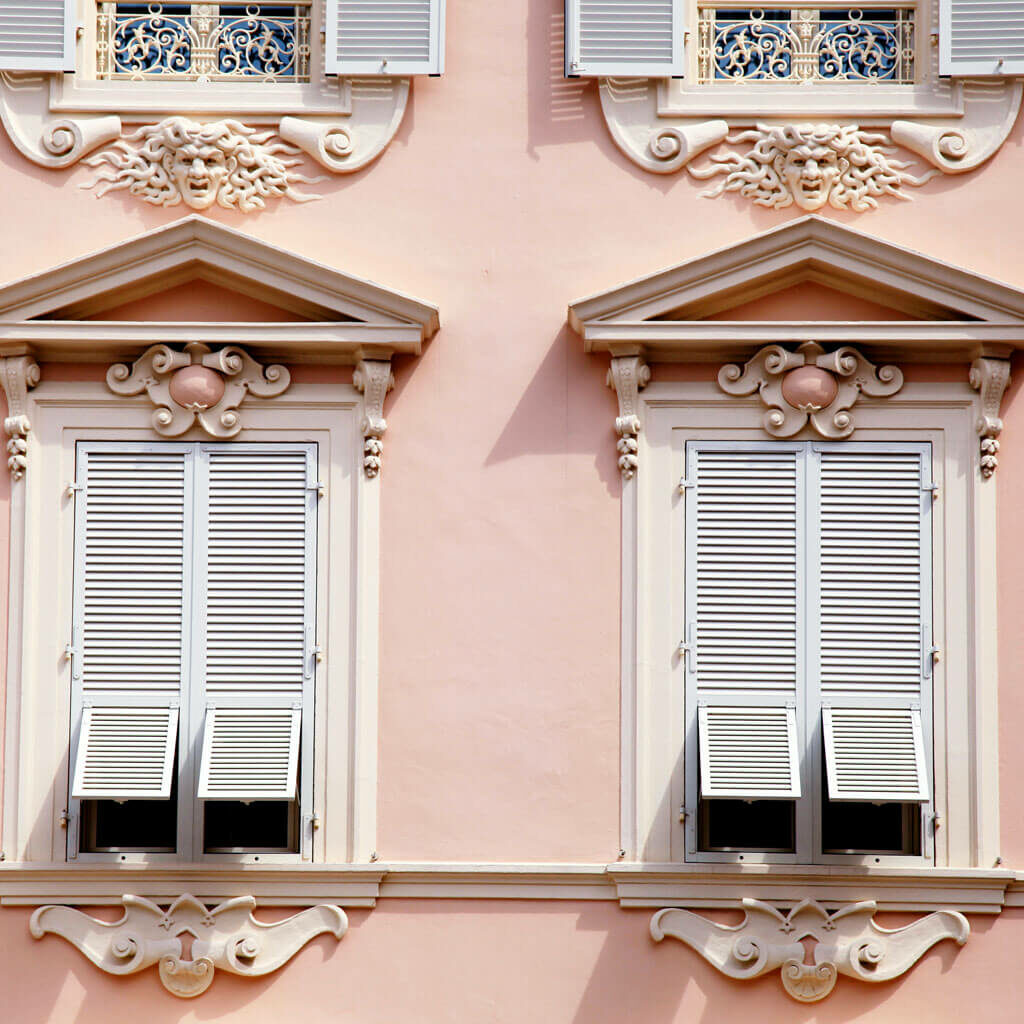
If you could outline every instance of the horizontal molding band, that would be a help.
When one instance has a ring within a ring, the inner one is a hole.
[[[1024,906],[1024,877],[1007,870],[937,868],[927,871],[816,865],[795,870],[771,865],[687,865],[645,864],[403,863],[352,865],[265,864],[197,865],[85,864],[0,864],[0,905],[36,905],[50,903],[89,905],[118,904],[126,892],[154,899],[175,898],[185,892],[210,902],[251,894],[263,905],[308,905],[326,901],[348,907],[373,907],[379,899],[462,899],[599,900],[618,901],[622,907],[659,907],[730,908],[745,896],[787,907],[812,898],[829,907],[873,899],[883,911],[929,911],[940,907],[968,913],[998,914],[1004,906]]]

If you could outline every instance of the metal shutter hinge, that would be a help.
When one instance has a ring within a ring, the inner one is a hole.
[[[325,485],[320,481],[316,481],[307,484],[306,489],[309,491],[315,491],[319,499],[325,496]]]
[[[73,497],[78,492],[85,492],[85,485],[80,484],[76,481],[71,481],[66,485],[64,493],[68,497]]]
[[[688,813],[688,811],[685,805],[680,805],[678,812],[678,819],[680,823],[685,823]]]
[[[696,486],[696,481],[691,481],[684,477],[680,479],[678,486],[678,492],[685,495],[687,489],[692,488]]]
[[[932,482],[922,483],[921,490],[925,492],[930,492],[933,499],[937,499],[939,496],[940,490],[939,486]]]

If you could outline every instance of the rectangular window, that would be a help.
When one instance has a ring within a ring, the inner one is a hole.
[[[688,442],[686,449],[687,806],[697,808],[688,826],[696,859],[735,857],[811,862],[832,855],[922,855],[921,809],[930,803],[931,721],[931,457],[929,445],[909,444]]]
[[[82,442],[78,445],[72,662],[72,812],[81,823],[69,853],[173,853],[193,859],[204,853],[297,853],[301,819],[312,806],[312,744],[315,661],[316,446],[288,444],[118,444]]]

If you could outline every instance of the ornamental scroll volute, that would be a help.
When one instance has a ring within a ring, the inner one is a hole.
[[[719,371],[718,382],[724,392],[742,397],[757,392],[767,409],[762,420],[765,431],[775,437],[784,438],[794,436],[808,423],[824,438],[837,440],[849,437],[854,431],[853,407],[862,394],[871,397],[888,397],[898,392],[903,386],[903,373],[894,365],[877,367],[854,348],[845,346],[827,354],[818,343],[807,341],[793,353],[775,344],[759,350],[745,365],[727,364]]]
[[[238,346],[226,346],[216,351],[199,342],[190,342],[181,352],[164,345],[152,346],[130,366],[122,363],[111,365],[106,376],[107,385],[116,395],[133,396],[145,392],[156,407],[152,419],[153,428],[163,436],[174,437],[184,433],[196,423],[213,438],[226,439],[235,436],[242,428],[240,406],[249,394],[262,398],[270,398],[281,394],[290,386],[290,373],[284,366],[274,364],[264,367]]]

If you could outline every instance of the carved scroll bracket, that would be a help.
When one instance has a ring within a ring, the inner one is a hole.
[[[166,345],[153,345],[130,366],[122,363],[111,365],[106,376],[107,385],[116,395],[133,396],[145,391],[156,407],[152,419],[153,428],[164,437],[184,434],[196,421],[211,436],[222,439],[235,436],[243,428],[239,408],[249,394],[262,398],[274,397],[283,393],[290,385],[290,373],[284,366],[274,364],[264,367],[238,346],[226,346],[215,352],[201,342],[191,342],[185,346],[185,351],[177,351]]]
[[[618,464],[624,480],[632,479],[638,467],[638,437],[641,427],[639,416],[639,392],[648,384],[651,374],[649,367],[639,355],[613,356],[607,378],[607,385],[616,391],[619,405],[619,414],[615,421],[615,429],[619,437],[617,448],[619,455]]]
[[[824,438],[841,439],[853,434],[855,423],[850,411],[862,394],[872,397],[888,397],[899,391],[903,384],[903,373],[894,365],[875,366],[853,347],[845,346],[827,354],[818,343],[807,341],[793,353],[775,344],[759,350],[744,366],[726,364],[718,374],[718,384],[728,395],[745,396],[757,392],[768,410],[763,417],[763,428],[774,437],[792,437],[808,423]]]
[[[906,973],[933,945],[948,938],[964,946],[971,931],[965,916],[951,909],[934,912],[903,928],[886,929],[874,922],[875,901],[860,902],[830,913],[815,901],[805,899],[786,914],[761,901],[748,898],[741,901],[747,915],[739,926],[720,925],[684,909],[668,908],[654,914],[649,928],[656,942],[669,935],[688,945],[724,975],[743,981],[780,969],[783,987],[792,998],[807,1003],[822,1000],[834,989],[838,975],[873,983],[887,981]],[[807,941],[813,942],[813,963],[807,963]]]
[[[389,360],[365,359],[358,363],[353,375],[353,387],[364,395],[364,414],[361,427],[364,438],[364,472],[369,479],[377,477],[381,469],[383,445],[382,437],[388,427],[382,411],[386,394],[395,384]]]
[[[9,438],[7,445],[9,470],[14,481],[23,480],[27,467],[27,436],[31,428],[28,416],[28,390],[38,384],[40,379],[40,368],[31,356],[22,356],[0,358],[0,378],[7,399],[8,415],[4,421],[4,429]]]
[[[981,439],[980,452],[980,467],[983,477],[987,479],[993,475],[998,465],[998,454],[1000,447],[998,436],[1001,432],[1003,424],[999,414],[1003,396],[1010,380],[1010,363],[1008,359],[981,357],[973,361],[970,368],[969,381],[971,387],[980,392],[980,410],[976,428]]]
[[[275,923],[260,922],[251,913],[257,902],[252,896],[236,897],[210,909],[189,894],[180,896],[166,910],[150,900],[131,895],[123,896],[124,916],[114,924],[101,921],[67,906],[44,906],[35,911],[30,920],[30,933],[38,940],[48,933],[59,935],[80,950],[93,964],[111,975],[130,975],[158,963],[161,983],[175,996],[191,998],[201,995],[211,985],[216,969],[251,978],[276,971],[314,937],[328,932],[340,940],[347,930],[347,916],[337,906],[322,904]]]

